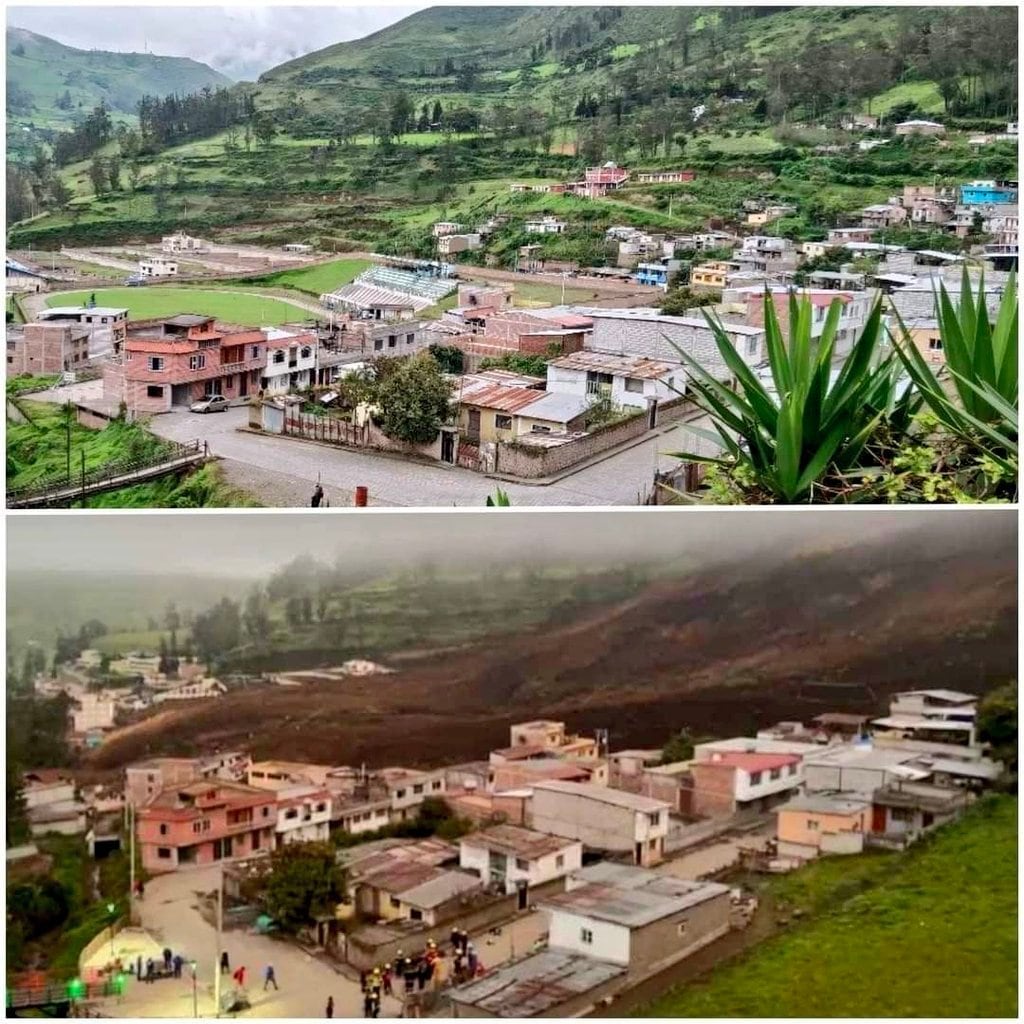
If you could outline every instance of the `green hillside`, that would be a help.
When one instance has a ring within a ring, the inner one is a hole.
[[[853,857],[827,858],[771,883],[773,894],[809,918],[755,948],[734,963],[712,971],[706,978],[675,988],[642,1010],[649,1017],[926,1017],[1016,1017],[1018,989],[1017,799],[1003,795],[987,797],[955,824],[942,828],[904,854],[874,852]]]
[[[44,131],[68,129],[102,101],[110,110],[115,120],[134,118],[138,100],[143,96],[193,92],[208,87],[231,85],[230,79],[205,65],[187,58],[161,56],[145,53],[124,53],[76,49],[30,31],[12,26],[6,29],[8,146],[24,149],[23,135],[37,140]]]

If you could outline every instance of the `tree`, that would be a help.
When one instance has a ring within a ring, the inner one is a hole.
[[[443,114],[443,110],[441,102],[438,100],[433,104],[431,119],[431,125],[439,126],[442,120]]]
[[[445,373],[458,374],[463,373],[464,361],[464,353],[457,346],[445,346],[434,344],[429,347],[430,355],[434,358]]]
[[[121,187],[121,161],[118,156],[112,155],[107,162],[107,175],[111,191],[120,191]]]
[[[258,640],[267,638],[270,626],[267,601],[264,593],[261,588],[257,587],[247,596],[243,614],[243,621],[246,633],[251,640]]]
[[[661,314],[666,315],[681,316],[691,309],[715,304],[718,300],[714,295],[708,294],[694,293],[689,287],[681,287],[667,291],[661,306]]]
[[[294,932],[314,922],[318,916],[329,915],[333,917],[336,906],[344,898],[346,890],[345,872],[338,866],[335,848],[328,843],[291,843],[272,853],[265,893],[266,906],[269,913],[284,930]]]
[[[49,194],[51,202],[59,209],[65,208],[70,202],[73,197],[73,193],[71,190],[59,176],[55,175],[49,180]]]
[[[6,841],[8,847],[16,846],[28,841],[30,834],[24,793],[21,767],[8,758],[6,769]]]
[[[1017,681],[1012,681],[990,692],[979,704],[977,719],[977,736],[980,741],[991,745],[993,756],[1005,763],[1009,772],[1015,776],[1017,772],[1018,758],[1018,704]]]
[[[267,112],[260,112],[254,116],[252,123],[252,130],[257,140],[265,149],[269,147],[273,139],[277,133],[277,130],[273,116]]]
[[[413,104],[407,93],[399,91],[391,96],[388,105],[389,126],[392,136],[399,138],[407,132],[410,119],[414,111]]]
[[[663,765],[691,760],[694,755],[694,741],[688,729],[683,729],[668,740],[663,748],[660,763]]]
[[[196,616],[192,628],[192,636],[197,652],[202,660],[211,663],[239,645],[242,635],[241,618],[239,605],[227,598],[223,598],[219,603],[206,612]]]
[[[106,189],[108,178],[107,170],[104,161],[98,155],[91,160],[88,173],[96,196],[100,196]]]
[[[450,400],[454,386],[444,376],[438,363],[426,352],[405,361],[378,388],[379,425],[387,436],[411,444],[426,444],[434,441],[441,427],[450,417]]]

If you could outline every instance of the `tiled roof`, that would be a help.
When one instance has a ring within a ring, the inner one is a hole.
[[[699,765],[723,765],[731,767],[735,767],[748,772],[756,772],[770,770],[800,763],[801,758],[794,754],[749,753],[745,752],[723,752],[715,751],[707,761],[698,762]]]

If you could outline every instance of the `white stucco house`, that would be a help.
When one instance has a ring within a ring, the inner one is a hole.
[[[298,785],[277,790],[277,819],[275,827],[275,840],[278,848],[291,842],[326,842],[329,838],[331,814],[331,799],[329,791],[324,788],[310,785]]]
[[[265,394],[270,397],[308,388],[314,383],[317,357],[317,339],[314,333],[276,328],[264,329],[267,340],[267,362],[261,378],[261,387]]]
[[[534,887],[567,875],[581,867],[583,846],[581,842],[537,832],[517,826],[503,824],[468,835],[460,840],[460,868],[476,873],[485,883],[500,885],[509,895],[521,888]]]
[[[550,362],[547,368],[547,391],[590,398],[608,398],[614,406],[646,409],[652,400],[667,401],[679,397],[685,390],[685,374],[678,363],[673,364],[635,355],[619,355],[585,350],[560,357]]]

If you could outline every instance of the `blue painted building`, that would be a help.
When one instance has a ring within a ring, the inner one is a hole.
[[[659,287],[667,289],[670,277],[679,269],[680,261],[676,260],[669,260],[664,262],[638,263],[634,277],[635,281],[639,284]]]
[[[1016,203],[1018,198],[1018,188],[1007,183],[999,183],[992,181],[976,181],[960,186],[960,201],[962,205],[971,206]]]

